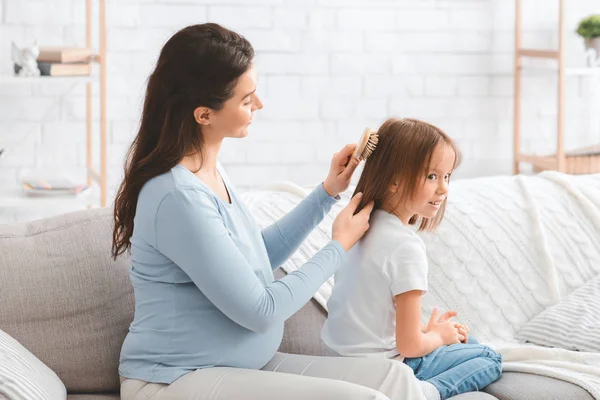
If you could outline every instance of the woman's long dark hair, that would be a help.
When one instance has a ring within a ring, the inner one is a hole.
[[[138,197],[143,185],[151,179],[168,171],[180,162],[185,155],[202,154],[203,140],[199,125],[192,114],[196,108],[202,106],[218,111],[233,94],[238,78],[250,68],[254,54],[252,46],[243,36],[213,23],[188,26],[174,34],[163,47],[154,70],[149,77],[139,131],[128,151],[124,171],[124,178],[117,193],[114,205],[114,224],[112,254],[114,258],[130,248]]]

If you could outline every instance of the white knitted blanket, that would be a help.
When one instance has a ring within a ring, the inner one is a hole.
[[[469,326],[473,335],[502,353],[505,371],[521,371],[550,376],[579,384],[600,400],[600,354],[579,352],[522,344],[514,337],[520,327],[544,309],[556,303],[587,281],[600,274],[600,175],[572,176],[551,171],[534,176],[498,177],[458,180],[452,184],[445,219],[435,233],[420,233],[427,247],[429,262],[429,292],[423,299],[423,318],[425,322],[433,307],[458,310],[459,320]],[[245,193],[245,200],[261,225],[266,226],[289,212],[309,191],[289,183],[271,186],[268,190]],[[282,267],[288,273],[296,269],[329,241],[333,219],[348,201],[352,191],[348,191],[320,225]],[[320,288],[314,298],[325,308],[333,283],[332,278]]]

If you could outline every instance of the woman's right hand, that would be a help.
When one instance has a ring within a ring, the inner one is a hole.
[[[334,221],[332,229],[332,239],[338,241],[347,252],[353,247],[369,228],[369,219],[374,203],[372,202],[368,204],[358,213],[354,215],[355,210],[359,204],[362,197],[362,193],[357,193],[351,200],[347,206],[340,212]]]
[[[460,333],[457,328],[455,322],[449,320],[449,318],[440,318],[439,312],[436,307],[432,312],[427,328],[428,331],[432,332],[436,332],[440,337],[444,345],[448,345],[460,343],[465,338]]]

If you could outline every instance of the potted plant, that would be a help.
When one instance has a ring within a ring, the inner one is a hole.
[[[600,15],[592,15],[588,17],[581,20],[577,28],[577,32],[580,36],[584,38],[586,48],[589,52],[592,48],[595,52],[595,57],[593,54],[590,60],[592,65],[600,63]]]

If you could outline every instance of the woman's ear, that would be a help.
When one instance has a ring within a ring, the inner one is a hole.
[[[397,181],[395,181],[390,185],[388,190],[393,194],[394,194],[398,191],[399,187],[399,185]]]
[[[208,108],[204,107],[197,107],[194,111],[194,117],[197,123],[205,126],[210,124],[211,112],[212,111]]]

